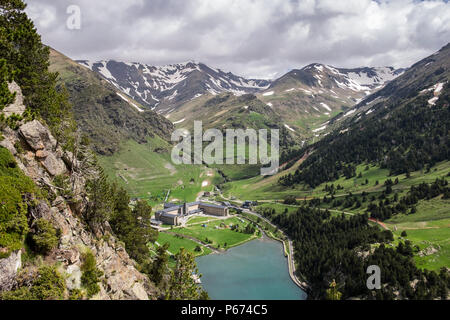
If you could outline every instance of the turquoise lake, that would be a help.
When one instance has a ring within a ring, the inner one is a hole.
[[[203,275],[201,279],[203,288],[207,291],[211,299],[216,300],[305,300],[307,295],[298,287],[294,284],[289,275],[287,259],[284,257],[282,243],[265,238],[262,239],[254,240],[237,247],[229,249],[227,252],[220,254],[211,254],[207,256],[198,257],[196,260],[199,271],[199,273]]]

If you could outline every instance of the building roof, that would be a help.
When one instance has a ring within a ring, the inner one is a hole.
[[[213,204],[211,203],[201,202],[200,204],[203,206],[212,207],[217,208],[226,209],[226,206]]]
[[[173,203],[169,202],[165,202],[167,203],[164,203],[164,209],[175,207],[179,207],[180,205]]]
[[[178,210],[175,214],[175,210],[177,210],[183,207],[183,205],[180,205],[172,203],[165,203],[164,206],[165,208],[156,212],[160,213],[162,216],[171,217],[177,216],[179,215]],[[215,208],[225,209],[227,208],[226,206],[218,205],[210,203],[198,201],[194,202],[186,203],[186,204],[188,208],[192,206],[198,205]],[[196,210],[189,211],[189,213],[197,213],[201,211],[200,209],[196,209]]]
[[[176,213],[163,212],[162,211],[161,216],[170,217],[175,217],[179,216],[178,212]]]
[[[163,222],[159,220],[153,219],[151,219],[151,223],[154,224],[160,225],[164,223]]]

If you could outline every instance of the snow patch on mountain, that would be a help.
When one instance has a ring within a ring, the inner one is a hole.
[[[116,93],[120,98],[136,109],[140,112],[144,112],[144,110],[143,110],[137,106],[137,105],[130,101],[124,96],[121,94],[117,92]]]
[[[353,110],[350,110],[344,114],[344,117],[348,116],[356,112],[356,109],[351,109]]]
[[[185,118],[182,119],[178,121],[173,122],[173,124],[177,124],[181,123],[185,121]]]
[[[322,107],[323,107],[329,111],[331,112],[332,110],[328,105],[324,103],[320,103]]]
[[[322,126],[316,129],[315,129],[311,131],[315,133],[325,130],[327,126],[325,125],[323,126]]]
[[[269,88],[271,82],[267,80],[253,79],[247,79],[230,73],[226,73],[219,69],[211,68],[203,64],[190,61],[182,63],[159,66],[154,66],[133,62],[118,62],[113,60],[94,62],[83,60],[77,62],[100,75],[105,79],[129,97],[134,99],[145,107],[156,108],[160,112],[170,110],[170,106],[175,108],[204,94],[217,95],[227,91],[237,96],[249,93],[255,93],[263,91]]]

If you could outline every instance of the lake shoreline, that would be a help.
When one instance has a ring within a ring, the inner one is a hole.
[[[278,299],[299,300],[306,299],[307,293],[292,280],[289,274],[286,274],[286,267],[282,264],[287,263],[286,258],[280,251],[280,243],[271,238],[263,233],[260,238],[251,240],[243,244],[217,254],[212,254],[205,256],[197,257],[196,260],[199,271],[202,276],[202,285],[213,299],[242,299],[246,300],[259,299],[267,300],[268,299]]]

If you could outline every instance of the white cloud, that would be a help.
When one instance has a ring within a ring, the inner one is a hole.
[[[29,0],[28,12],[34,21],[45,42],[73,58],[80,59],[114,59],[126,61],[137,61],[152,64],[164,64],[194,59],[244,76],[271,77],[313,62],[320,62],[345,67],[392,65],[396,67],[406,67],[444,46],[450,40],[450,4],[444,1],[384,0],[379,1],[363,0],[260,0],[256,1],[246,0],[153,0],[149,1],[139,0],[120,1],[104,0]],[[82,12],[82,27],[80,31],[66,30],[65,25],[66,9],[69,4],[78,4]]]

